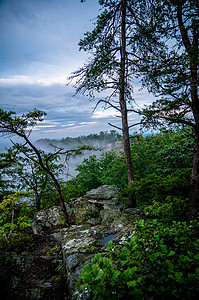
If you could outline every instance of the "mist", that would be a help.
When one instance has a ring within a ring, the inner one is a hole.
[[[101,132],[98,134],[91,134],[87,136],[80,136],[75,138],[71,138],[67,137],[60,140],[52,139],[40,139],[36,141],[36,147],[43,151],[47,153],[51,152],[52,153],[56,152],[60,148],[66,151],[77,149],[83,145],[90,146],[95,150],[83,150],[82,155],[70,156],[70,158],[66,160],[66,155],[60,155],[61,160],[58,162],[63,164],[65,167],[61,176],[65,180],[69,180],[76,176],[79,173],[76,170],[77,165],[81,164],[84,159],[88,159],[90,156],[95,155],[98,159],[103,153],[107,152],[114,151],[118,154],[122,149],[122,145],[121,136],[115,131],[113,130],[109,132]]]

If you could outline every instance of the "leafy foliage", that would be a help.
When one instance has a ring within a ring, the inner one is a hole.
[[[131,151],[132,159],[134,167],[135,179],[136,180],[143,178],[149,174],[153,173],[162,175],[162,174],[166,175],[171,174],[175,175],[181,170],[185,168],[191,168],[192,164],[193,152],[194,144],[193,131],[188,127],[181,128],[177,127],[172,130],[161,130],[160,134],[149,135],[143,136],[136,133],[132,136]]]
[[[145,206],[145,210],[148,214],[150,217],[155,218],[161,219],[162,222],[167,223],[171,223],[173,220],[178,221],[186,221],[188,218],[188,205],[189,199],[175,196],[168,196],[163,203],[154,200],[151,205]]]
[[[189,226],[186,222],[173,222],[171,227],[165,226],[156,220],[149,222],[142,220],[135,224],[135,229],[130,240],[119,245],[115,245],[110,241],[106,249],[107,253],[104,257],[102,254],[96,254],[91,264],[86,265],[83,272],[78,281],[82,288],[89,291],[92,299],[118,299],[167,299],[171,297],[174,299],[190,299],[196,297],[199,291],[199,257],[198,253],[199,247],[199,241],[198,237],[199,223],[193,220]]]
[[[76,177],[78,184],[82,193],[97,187],[103,184],[109,184],[116,185],[122,189],[127,183],[127,177],[124,156],[119,156],[112,152],[107,152],[109,153],[102,154],[98,160],[95,155],[94,155],[83,161],[82,164],[78,165],[76,170],[80,171]]]
[[[31,226],[32,219],[30,216],[30,212],[27,206],[27,202],[24,200],[28,198],[29,193],[25,192],[18,192],[4,197],[4,199],[0,205],[0,251],[9,251],[20,252],[24,251],[28,249],[32,249],[33,245],[33,239],[30,233],[32,233]]]
[[[10,237],[13,232],[24,232],[29,231],[28,228],[31,228],[31,221],[32,221],[27,215],[23,215],[22,212],[23,210],[18,208],[23,206],[25,208],[27,204],[26,202],[22,202],[19,204],[20,200],[25,196],[28,196],[26,192],[21,193],[23,192],[17,193],[19,192],[16,193],[11,195],[5,196],[3,201],[0,205],[0,236],[3,236],[8,242]]]
[[[122,151],[119,156],[112,152],[101,155],[99,159],[93,156],[85,160],[76,168],[79,172],[76,178],[79,187],[82,194],[91,189],[97,187],[102,184],[113,184],[118,186],[122,191],[123,196],[127,195],[129,191],[135,193],[137,204],[142,206],[151,205],[148,211],[152,212],[153,206],[156,202],[161,206],[167,205],[168,199],[174,199],[175,204],[179,197],[179,205],[178,214],[176,208],[174,213],[169,201],[167,211],[170,206],[170,212],[167,218],[171,220],[173,216],[175,220],[179,220],[180,216],[185,216],[181,220],[185,220],[187,215],[185,211],[187,207],[187,198],[189,198],[191,164],[193,153],[194,140],[192,136],[192,131],[188,128],[175,128],[175,130],[162,130],[159,134],[143,136],[136,133],[132,136],[131,149],[131,153],[134,167],[135,181],[127,187],[126,165]],[[156,210],[155,217],[162,217]],[[166,215],[163,213],[162,218]],[[162,209],[158,208],[159,212]],[[182,213],[180,208],[183,208]]]
[[[187,198],[189,194],[190,182],[190,169],[184,169],[173,175],[165,175],[167,176],[162,175],[150,174],[140,180],[136,181],[130,185],[129,184],[129,189],[132,189],[136,193],[136,197],[139,205],[144,205],[152,203],[152,201],[164,202],[167,196],[171,196],[174,195],[183,197]]]

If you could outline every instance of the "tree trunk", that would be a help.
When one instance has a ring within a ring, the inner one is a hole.
[[[129,129],[128,124],[127,113],[127,109],[125,97],[125,81],[126,73],[125,75],[126,65],[126,25],[126,0],[122,0],[122,14],[121,35],[121,49],[120,54],[121,56],[120,61],[121,65],[119,82],[120,90],[119,99],[121,112],[122,122],[122,130],[123,134],[124,150],[127,169],[128,179],[128,183],[133,182],[134,178],[134,176],[131,157],[130,146]],[[136,206],[135,196],[131,193],[129,195],[129,206],[134,207]]]
[[[37,191],[35,191],[36,205],[36,210],[39,211],[41,210],[41,205],[39,196]]]
[[[189,209],[189,219],[197,219],[199,212],[199,102],[197,90],[197,68],[196,59],[194,65],[194,57],[193,59],[190,65],[191,65],[191,70],[190,87],[192,103],[193,111],[194,118],[196,126],[195,127],[195,136],[194,151],[193,166],[192,164],[191,181],[192,185],[191,186],[191,195]]]
[[[62,197],[61,188],[59,183],[54,176],[53,182],[54,181],[58,194],[59,199],[62,209],[63,212],[66,219],[67,224],[70,226],[71,224],[70,225],[69,215],[66,209],[66,207],[64,201]]]
[[[198,24],[196,20],[193,20],[192,26],[193,32],[193,38],[192,42],[189,38],[187,30],[184,25],[182,15],[182,11],[183,3],[179,1],[177,9],[177,14],[178,22],[183,43],[189,57],[190,67],[190,89],[192,105],[193,114],[195,123],[195,134],[194,155],[191,176],[191,184],[192,182],[191,190],[191,194],[189,206],[189,219],[197,219],[199,212],[199,110],[198,87],[198,80],[197,76],[198,60]]]
[[[191,59],[190,67],[191,71],[190,83],[190,87],[192,103],[193,112],[195,123],[195,136],[194,151],[193,166],[192,164],[191,181],[192,185],[191,186],[191,195],[189,209],[189,219],[197,219],[199,212],[199,102],[197,90],[197,66],[195,54],[194,53]],[[197,46],[197,51],[198,51],[198,47]]]
[[[192,169],[191,178],[192,182],[191,190],[191,194],[189,206],[189,220],[196,219],[197,219],[199,212],[199,132],[197,129],[195,132],[195,139],[194,152],[194,156]]]
[[[70,227],[69,219],[69,216],[67,211],[66,208],[64,201],[62,197],[61,189],[60,185],[58,181],[54,175],[50,170],[48,167],[43,164],[42,158],[37,148],[33,145],[25,134],[21,136],[26,140],[26,141],[29,146],[33,149],[38,158],[39,162],[39,164],[44,171],[50,176],[54,183],[56,187],[58,194],[59,199],[62,209],[63,212],[67,222]]]

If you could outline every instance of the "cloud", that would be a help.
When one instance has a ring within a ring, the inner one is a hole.
[[[0,36],[1,42],[0,53],[1,57],[0,62],[1,70],[1,74],[6,75],[18,75],[27,76],[30,74],[39,77],[41,74],[44,79],[47,75],[51,74],[51,78],[55,77],[61,72],[67,76],[73,71],[80,67],[86,56],[84,52],[79,52],[78,42],[83,36],[85,31],[92,30],[93,25],[90,20],[96,16],[98,12],[98,5],[97,1],[88,0],[82,5],[79,0],[50,0],[19,0],[15,1],[11,0],[4,0],[0,2],[0,24],[1,32]]]
[[[107,123],[111,122],[117,126],[121,127],[121,119],[116,117],[120,113],[112,109],[104,110],[98,107],[92,115],[92,112],[96,102],[91,102],[86,98],[82,96],[78,98],[72,97],[75,92],[71,85],[66,86],[68,76],[74,71],[81,67],[88,56],[83,52],[79,52],[78,42],[83,37],[85,32],[94,29],[91,20],[97,16],[99,6],[98,1],[88,0],[82,5],[79,0],[19,0],[15,1],[11,0],[0,0],[0,105],[2,109],[9,111],[14,111],[19,115],[31,111],[35,108],[46,112],[45,120],[36,126],[32,134],[34,140],[41,137],[58,138],[82,135],[104,131],[113,129]],[[137,83],[134,85],[135,99],[141,107],[148,97],[145,91],[139,92]],[[134,122],[136,117],[132,115],[129,120]],[[107,93],[99,95],[102,97]]]
[[[92,116],[93,119],[98,119],[114,117],[117,115],[121,115],[120,114],[119,112],[115,110],[110,108],[110,109],[98,111],[95,111]]]
[[[66,78],[64,77],[48,78],[49,77],[43,78],[37,78],[29,76],[12,76],[14,77],[4,78],[0,78],[0,84],[1,86],[5,86],[24,85],[34,85],[49,86],[59,84],[66,84]]]

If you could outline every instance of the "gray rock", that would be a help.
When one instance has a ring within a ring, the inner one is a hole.
[[[34,233],[37,234],[43,234],[48,229],[50,229],[57,225],[63,225],[65,222],[64,214],[59,206],[54,206],[56,207],[49,208],[35,213],[32,223],[32,228]]]
[[[103,185],[95,189],[94,189],[86,193],[85,198],[90,199],[107,200],[113,198],[117,198],[118,196],[119,188],[117,186],[109,185]]]
[[[59,233],[51,233],[57,238],[61,245],[67,276],[67,282],[70,292],[70,300],[85,300],[89,299],[89,290],[83,291],[77,287],[77,281],[85,265],[92,262],[92,259],[97,252],[104,254],[107,242],[111,240],[115,243],[121,243],[129,240],[133,236],[135,226],[133,222],[141,217],[139,209],[126,209],[118,204],[118,194],[119,190],[116,186],[104,185],[85,193],[86,195],[77,199],[70,199],[67,209],[73,217],[77,224],[70,227],[62,228]],[[56,207],[36,213],[32,225],[35,233],[40,233],[45,232],[45,230],[59,224],[63,224],[63,215],[59,207]]]

